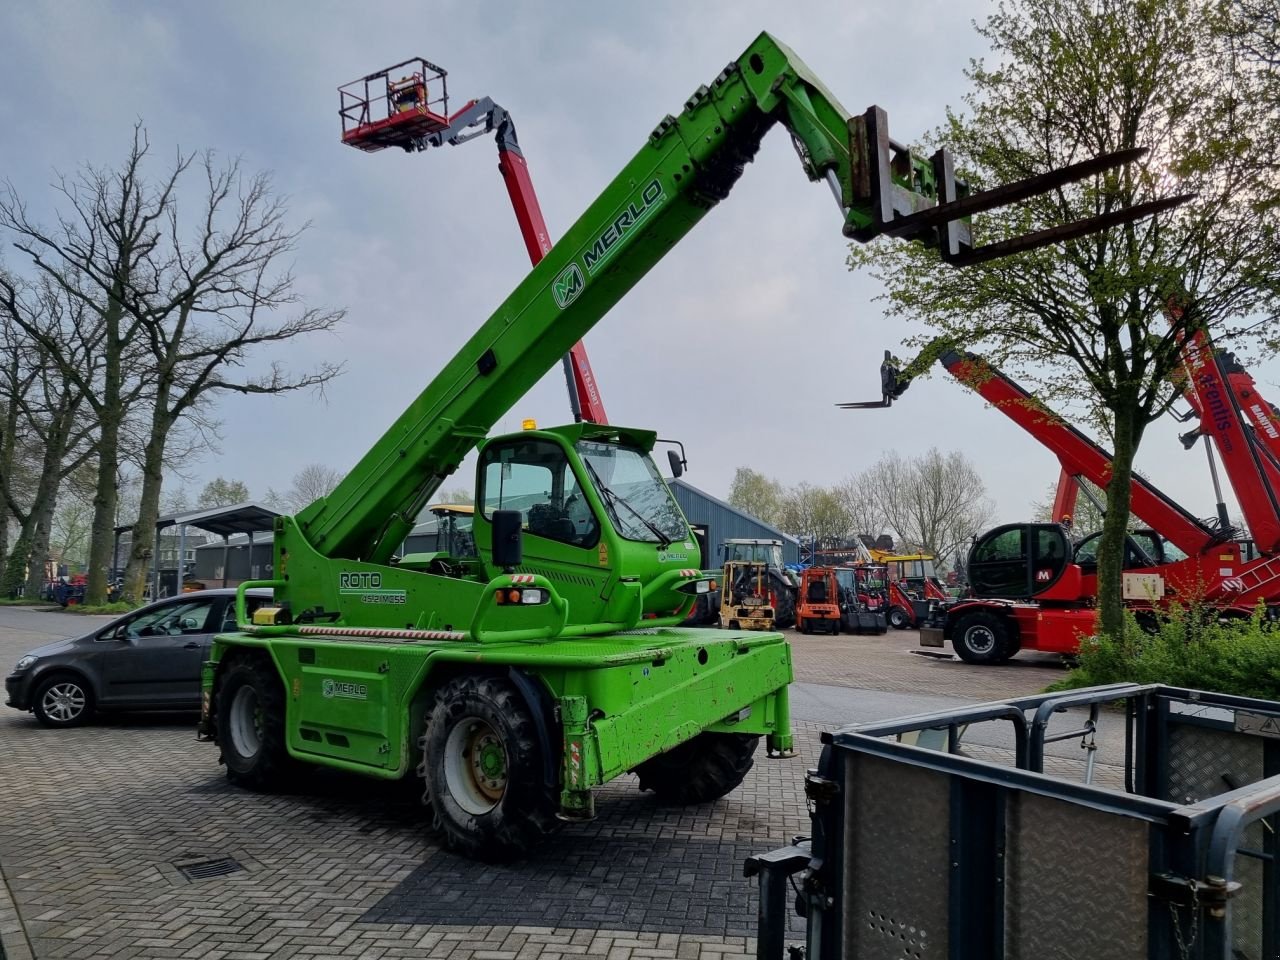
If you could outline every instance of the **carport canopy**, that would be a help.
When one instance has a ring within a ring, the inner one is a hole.
[[[185,547],[185,528],[190,525],[223,538],[223,586],[226,586],[226,565],[229,538],[232,534],[243,533],[249,535],[251,551],[255,532],[273,530],[273,523],[279,512],[256,502],[248,501],[239,504],[175,513],[159,517],[155,526],[155,544],[153,550],[153,596],[159,595],[159,556],[161,531],[172,526],[180,526],[178,556],[179,592],[181,588]],[[133,524],[115,527],[116,555],[120,534],[133,529]],[[118,556],[112,564],[118,569]]]

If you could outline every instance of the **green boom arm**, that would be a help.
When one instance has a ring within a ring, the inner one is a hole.
[[[396,551],[430,497],[491,428],[603,315],[718,202],[725,198],[775,121],[791,133],[809,179],[828,182],[844,217],[844,234],[864,242],[884,232],[941,247],[945,259],[970,250],[968,224],[958,217],[983,207],[959,197],[945,152],[925,161],[889,141],[885,116],[877,107],[852,117],[789,49],[764,33],[711,83],[695,91],[678,117],[664,117],[641,150],[331,494],[306,507],[296,518],[309,543],[323,555],[384,564]]]

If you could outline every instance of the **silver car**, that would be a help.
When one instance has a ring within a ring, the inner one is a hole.
[[[7,706],[33,713],[44,726],[67,727],[86,723],[98,710],[151,709],[183,710],[200,708],[200,667],[208,657],[214,634],[235,631],[234,589],[217,589],[189,593],[152,603],[86,635],[43,645],[22,657],[6,680]],[[270,590],[248,590],[246,600],[250,612],[271,599]]]

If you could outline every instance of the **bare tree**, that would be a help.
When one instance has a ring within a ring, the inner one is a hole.
[[[838,499],[849,523],[848,533],[855,537],[868,536],[874,539],[884,533],[888,526],[887,518],[868,473],[864,473],[850,476],[833,488],[832,492]]]
[[[474,503],[474,493],[470,488],[462,487],[458,487],[451,490],[442,492],[439,498],[439,502],[453,504],[465,505]]]
[[[143,462],[143,490],[138,530],[150,530],[157,517],[167,438],[174,425],[210,395],[226,391],[244,394],[278,394],[322,386],[339,373],[342,365],[325,361],[310,371],[292,375],[277,361],[262,376],[229,376],[255,347],[288,341],[309,334],[332,330],[342,319],[344,311],[301,308],[292,272],[280,268],[280,259],[293,250],[302,230],[287,227],[285,202],[272,194],[270,178],[266,174],[245,175],[236,160],[219,166],[209,151],[200,160],[206,198],[192,241],[185,239],[177,202],[168,203],[165,213],[167,229],[162,256],[152,257],[152,288],[130,299],[129,310],[137,319],[150,346],[155,397]],[[151,538],[134,537],[125,580],[126,596],[139,596],[151,558]],[[193,164],[193,156],[177,160],[174,182]],[[277,323],[270,322],[277,311],[296,309],[293,315]]]
[[[340,364],[322,363],[315,370],[293,375],[277,362],[258,375],[234,375],[260,347],[334,328],[343,312],[303,308],[282,258],[293,250],[302,230],[287,227],[285,201],[273,195],[269,176],[244,174],[238,161],[219,164],[211,153],[178,155],[167,173],[152,185],[144,173],[150,145],[139,124],[125,161],[113,173],[86,168],[75,182],[61,181],[60,190],[72,209],[51,232],[32,222],[12,185],[0,205],[0,224],[19,236],[18,248],[70,296],[80,298],[93,318],[93,337],[103,359],[103,372],[91,402],[100,425],[100,459],[88,602],[99,602],[105,594],[105,571],[110,551],[121,428],[130,387],[147,385],[146,419],[140,461],[143,486],[126,576],[126,594],[139,596],[153,547],[150,534],[158,514],[167,446],[175,428],[219,392],[275,394],[323,385],[340,371]],[[203,198],[194,217],[180,216],[179,191],[198,175]]]
[[[939,558],[950,558],[967,539],[987,526],[994,508],[986,495],[985,486],[975,467],[959,451],[944,455],[935,448],[921,457],[905,460],[895,452],[888,454],[867,471],[865,483],[877,501],[889,525],[895,532],[900,545],[921,550]]]
[[[34,481],[25,500],[10,481],[12,471],[0,475],[0,496],[8,513],[20,522],[21,555],[15,555],[6,566],[6,588],[13,591],[20,566],[25,566],[25,595],[37,596],[43,584],[58,494],[65,478],[84,464],[94,452],[94,423],[80,414],[85,397],[77,381],[64,376],[59,364],[51,362],[45,339],[61,343],[63,360],[86,381],[93,380],[92,357],[75,339],[67,340],[63,334],[82,322],[83,308],[77,300],[67,300],[60,289],[45,281],[28,285],[0,277],[0,313],[13,333],[41,330],[41,337],[27,335],[18,348],[21,363],[26,363],[31,371],[24,390],[7,396],[26,436],[24,465]]]
[[[49,230],[33,220],[14,186],[9,183],[0,199],[0,227],[13,235],[15,247],[27,255],[35,271],[82,308],[81,322],[72,330],[48,331],[15,316],[15,322],[47,351],[48,359],[68,381],[79,388],[98,428],[98,464],[86,602],[94,604],[105,602],[115,523],[121,436],[129,406],[140,397],[144,381],[136,364],[140,320],[128,310],[128,302],[155,282],[151,259],[161,239],[158,221],[171,202],[177,174],[154,190],[138,179],[146,145],[139,126],[128,161],[116,172],[85,166],[76,178],[59,177],[56,188],[72,209]],[[95,356],[94,376],[86,376],[71,354],[81,349]],[[17,293],[15,285],[0,275],[0,287],[11,300]]]
[[[313,463],[304,467],[293,476],[291,488],[282,494],[270,489],[265,500],[277,509],[290,514],[296,514],[316,500],[329,495],[346,475],[342,472],[321,464]]]

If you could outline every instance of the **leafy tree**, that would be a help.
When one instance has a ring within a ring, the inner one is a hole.
[[[850,519],[839,496],[832,490],[802,482],[784,493],[778,517],[778,525],[787,532],[799,537],[814,538],[820,542],[843,539],[850,527]]]
[[[220,476],[206,483],[197,500],[197,508],[212,508],[242,503],[251,499],[247,485],[239,480],[227,480]]]
[[[1179,343],[1196,330],[1208,330],[1219,342],[1266,334],[1266,324],[1251,331],[1240,318],[1271,317],[1280,287],[1280,259],[1275,256],[1276,153],[1280,130],[1263,103],[1240,97],[1242,68],[1213,0],[1006,0],[977,29],[991,47],[991,62],[972,62],[964,112],[953,112],[939,137],[955,149],[958,165],[976,186],[1006,182],[1105,152],[1142,146],[1151,150],[1141,162],[1044,195],[1026,204],[981,218],[992,240],[1071,220],[1122,210],[1174,193],[1196,192],[1197,198],[1179,211],[967,270],[940,270],[928,254],[905,244],[850,249],[850,266],[867,266],[885,285],[890,315],[927,322],[951,344],[979,348],[999,367],[1016,370],[1046,402],[1083,397],[1098,405],[1114,440],[1114,461],[1099,559],[1099,599],[1102,631],[1116,636],[1123,629],[1120,577],[1133,459],[1146,427],[1166,410],[1175,395],[1169,380],[1181,363]],[[1166,318],[1164,308],[1173,296],[1196,307]]]
[[[728,501],[731,505],[770,525],[776,525],[780,518],[783,501],[783,488],[777,481],[747,467],[738,467],[730,488]]]

